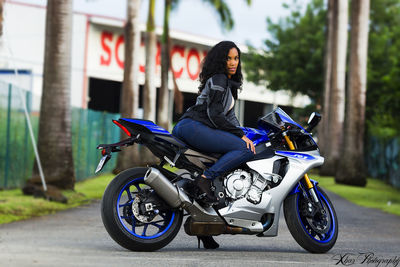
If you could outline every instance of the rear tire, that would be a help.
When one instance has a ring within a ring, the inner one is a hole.
[[[312,218],[307,218],[302,210],[305,207],[302,204],[304,197],[300,191],[287,197],[284,202],[284,214],[286,222],[290,232],[299,245],[311,253],[325,253],[333,247],[336,241],[338,234],[338,222],[335,210],[331,202],[325,192],[320,187],[316,186],[315,189],[316,193],[326,212],[326,220],[323,224],[325,228],[315,230],[315,221],[318,226],[321,220],[317,215]]]
[[[162,248],[171,242],[177,234],[181,226],[183,216],[182,211],[172,210],[155,211],[157,214],[149,223],[143,222],[143,217],[137,219],[142,215],[136,216],[132,208],[138,192],[145,190],[151,192],[155,191],[144,183],[144,178],[147,168],[133,168],[120,173],[112,181],[106,189],[101,202],[101,210],[102,220],[105,227],[110,236],[120,245],[125,248],[134,251],[154,251]]]

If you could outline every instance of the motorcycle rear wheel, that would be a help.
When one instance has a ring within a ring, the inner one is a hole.
[[[138,196],[139,192],[146,190],[150,193],[154,193],[153,189],[144,183],[144,178],[147,168],[133,168],[120,173],[112,181],[107,187],[103,196],[101,204],[101,210],[102,220],[105,227],[110,236],[120,245],[125,248],[134,251],[154,251],[162,248],[170,243],[178,233],[182,223],[183,215],[182,211],[174,210],[159,210],[155,209],[153,216],[146,221],[147,217],[143,215],[138,214],[140,204]]]
[[[331,202],[325,192],[320,187],[316,186],[315,189],[318,197],[326,213],[326,217],[320,214],[313,216],[306,216],[305,208],[308,207],[303,204],[305,199],[301,192],[298,192],[287,197],[284,202],[284,214],[287,225],[291,234],[300,246],[312,253],[325,253],[333,247],[336,242],[338,234],[338,222],[335,210]]]

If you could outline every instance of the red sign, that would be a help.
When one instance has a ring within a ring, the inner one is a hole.
[[[172,61],[171,68],[176,78],[180,78],[185,71],[187,75],[191,80],[196,80],[200,72],[201,61],[206,55],[208,51],[203,51],[201,52],[195,48],[191,48],[180,45],[173,45],[171,52],[171,59]],[[123,55],[123,50],[124,39],[124,35],[114,36],[112,32],[102,31],[100,40],[101,46],[100,65],[105,66],[110,66],[111,62],[115,61],[120,68],[124,69],[124,62],[120,55]],[[161,47],[160,43],[157,43],[157,50],[155,59],[156,63],[156,68],[161,65]],[[145,66],[141,63],[139,66],[139,71],[143,73],[145,72]],[[140,47],[144,48],[144,42],[142,41]]]

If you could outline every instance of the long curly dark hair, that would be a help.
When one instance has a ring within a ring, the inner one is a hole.
[[[209,78],[216,74],[226,74],[227,57],[229,53],[230,49],[235,48],[237,49],[239,57],[239,61],[236,72],[230,79],[240,84],[240,88],[243,82],[243,77],[241,69],[241,57],[240,59],[241,52],[234,42],[230,41],[222,41],[217,44],[213,47],[211,49],[203,60],[202,65],[202,69],[199,75],[200,84],[199,89],[199,94],[204,88],[206,83]],[[237,98],[237,92],[233,92],[235,96],[233,97]]]

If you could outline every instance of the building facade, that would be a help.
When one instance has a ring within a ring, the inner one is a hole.
[[[124,36],[123,31],[124,21],[120,19],[93,15],[74,11],[73,20],[72,51],[71,90],[71,106],[118,113],[123,76],[124,64]],[[39,109],[42,86],[44,52],[45,24],[46,6],[30,4],[10,0],[5,3],[4,14],[4,37],[1,44],[0,63],[0,80],[14,83],[33,93],[34,97],[33,109]],[[211,47],[220,41],[204,37],[171,30],[172,48],[172,71],[177,79],[179,89],[183,92],[185,99],[184,108],[194,104],[198,89],[198,77],[202,61]],[[302,107],[310,103],[309,98],[304,96],[293,97],[284,91],[274,92],[264,87],[255,85],[245,80],[235,108],[241,123],[247,126],[254,126],[258,117],[266,113],[276,106]],[[144,82],[144,71],[145,53],[143,37],[144,25],[141,25],[142,37],[140,48],[137,54],[140,59],[138,81],[142,89]],[[160,87],[161,65],[161,47],[158,41],[155,60],[156,64],[156,86]],[[172,100],[173,81],[169,78],[170,98]],[[175,114],[172,107],[169,115],[176,120],[180,114]],[[238,45],[245,54],[248,48]],[[161,36],[161,29],[157,28],[157,36]],[[143,107],[140,100],[139,107]]]

